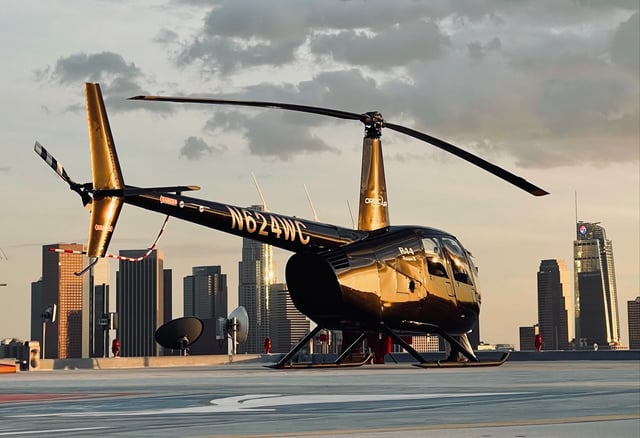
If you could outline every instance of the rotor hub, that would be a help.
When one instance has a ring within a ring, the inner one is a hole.
[[[382,133],[382,129],[384,126],[384,121],[383,117],[381,113],[377,111],[369,112],[362,115],[361,121],[365,126],[365,136],[368,138],[380,138]]]

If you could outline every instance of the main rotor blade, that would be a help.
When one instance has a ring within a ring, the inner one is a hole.
[[[361,114],[326,108],[294,104],[262,101],[251,101],[205,98],[176,97],[164,96],[141,96],[128,98],[132,100],[160,101],[169,102],[230,105],[281,109],[323,115],[343,119],[362,121],[365,125],[382,121],[381,117],[377,112]],[[520,177],[473,154],[437,138],[401,125],[389,123],[383,121],[381,126],[388,128],[426,142],[467,161],[520,188],[535,196],[543,196],[549,193]]]
[[[365,116],[360,114],[320,107],[283,103],[263,101],[248,101],[223,99],[203,98],[176,97],[164,96],[147,96],[141,95],[128,98],[128,100],[163,101],[164,102],[190,103],[207,104],[230,105],[269,108],[273,108],[328,116],[336,118],[362,121]]]
[[[444,141],[421,132],[399,125],[385,122],[384,127],[397,131],[426,142],[467,161],[512,184],[526,191],[535,196],[543,196],[550,193],[538,187],[522,178],[473,154]]]

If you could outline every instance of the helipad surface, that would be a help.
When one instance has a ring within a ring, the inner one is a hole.
[[[636,361],[568,361],[564,362],[514,362],[495,368],[455,369],[420,369],[407,365],[381,365],[352,368],[312,370],[270,370],[258,364],[239,363],[201,367],[34,371],[0,376],[0,436],[184,436],[305,436],[416,437],[431,436],[490,437],[639,437],[640,433],[640,363]]]

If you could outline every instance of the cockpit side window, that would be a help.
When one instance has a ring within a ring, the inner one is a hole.
[[[448,278],[445,266],[445,262],[441,247],[437,240],[429,238],[425,238],[422,240],[425,253],[425,257],[427,262],[428,271],[430,275],[441,277]]]
[[[470,269],[464,249],[454,239],[444,237],[442,240],[445,250],[450,260],[454,278],[457,281],[471,285],[473,285],[472,275]]]

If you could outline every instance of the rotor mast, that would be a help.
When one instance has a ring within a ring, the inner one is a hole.
[[[370,112],[365,115],[363,122],[365,126],[365,135],[363,139],[362,164],[359,206],[358,225],[358,230],[371,231],[388,227],[390,223],[388,209],[387,192],[382,151],[381,132],[383,125],[382,115],[377,112]]]

